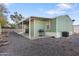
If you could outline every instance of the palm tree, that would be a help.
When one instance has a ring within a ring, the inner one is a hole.
[[[22,15],[17,13],[18,12],[14,12],[14,15],[10,15],[10,18],[16,23],[16,27],[18,30],[18,26],[19,20],[20,22],[23,18],[23,16]]]

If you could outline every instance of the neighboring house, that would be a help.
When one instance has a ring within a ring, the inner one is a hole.
[[[74,25],[74,33],[79,33],[79,25]]]
[[[51,37],[52,36],[52,37],[56,37],[56,38],[62,37],[63,36],[62,34],[63,34],[63,32],[66,32],[69,33],[69,35],[72,35],[74,30],[73,30],[73,23],[71,19],[68,15],[62,15],[62,16],[59,16],[54,18],[43,18],[43,17],[34,17],[34,16],[32,16],[22,21],[18,25],[19,27],[17,32],[21,34],[23,34],[24,33],[25,36],[28,36],[29,38],[38,38],[38,37]],[[26,33],[26,34],[25,34]]]

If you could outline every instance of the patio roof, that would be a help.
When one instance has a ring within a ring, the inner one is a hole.
[[[41,17],[35,16],[31,16],[27,18],[22,20],[23,21],[18,22],[20,23],[25,22],[29,22],[29,19],[30,17],[32,21],[34,19],[38,18],[36,19],[41,19],[46,20],[51,19],[53,18],[49,18]]]
[[[27,19],[24,19],[20,21],[19,21],[18,25],[19,24],[26,21],[28,22],[29,20],[29,18],[25,18]]]
[[[49,19],[53,19],[51,18],[41,17],[35,16],[31,16],[31,18],[35,18],[47,20]]]
[[[52,20],[58,17],[65,16],[69,16],[67,15],[63,15],[54,17],[50,18],[42,17],[35,16],[31,16],[19,22],[20,23],[25,22],[29,22],[29,18],[31,18],[31,20],[35,19],[38,18],[36,19],[48,20]]]

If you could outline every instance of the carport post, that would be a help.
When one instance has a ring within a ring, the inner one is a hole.
[[[31,18],[29,16],[29,38],[31,38]]]
[[[22,23],[22,33],[23,31],[23,21]]]

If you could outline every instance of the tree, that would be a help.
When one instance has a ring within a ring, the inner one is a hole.
[[[0,12],[1,14],[6,13],[8,13],[7,9],[4,4],[0,3]]]
[[[3,27],[6,23],[7,21],[3,18],[5,17],[0,17],[0,26]]]
[[[5,14],[8,13],[6,6],[4,4],[0,4],[0,25],[1,29],[5,24],[6,26],[7,20],[7,18]]]
[[[16,23],[17,23],[23,19],[23,16],[22,15],[17,13],[18,12],[14,12],[14,15],[10,15],[10,18]]]
[[[8,13],[6,6],[4,4],[0,4],[0,22],[1,26],[4,26],[5,25],[7,21],[7,16],[6,18],[5,13]]]
[[[10,24],[11,28],[15,29],[16,27],[16,25],[14,24]]]
[[[18,26],[19,20],[20,22],[23,18],[23,16],[22,15],[17,13],[18,12],[14,12],[14,15],[10,15],[10,18],[16,23],[16,27],[18,30]]]

